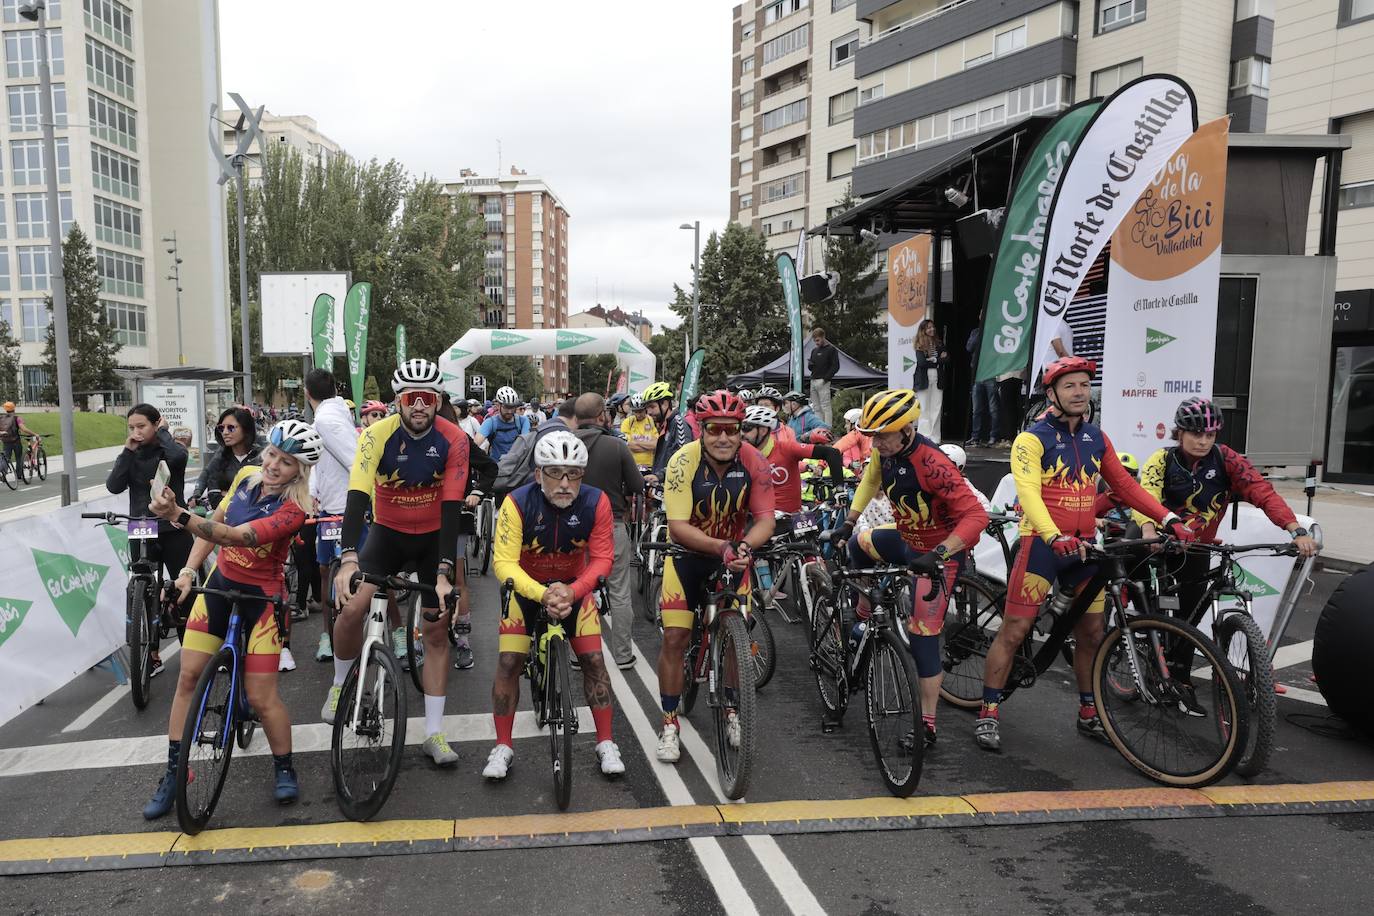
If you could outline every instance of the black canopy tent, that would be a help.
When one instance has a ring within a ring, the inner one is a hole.
[[[743,387],[757,387],[763,384],[770,384],[784,389],[790,386],[791,372],[791,355],[790,350],[757,369],[729,377],[726,383]],[[887,379],[886,374],[854,359],[844,351],[836,347],[839,354],[840,370],[832,380],[834,386],[844,388],[863,388],[885,386]],[[804,340],[803,362],[808,362],[815,344],[809,337]]]

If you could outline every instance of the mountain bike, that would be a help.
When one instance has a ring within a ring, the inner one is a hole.
[[[645,599],[643,606],[646,622],[656,623],[658,618],[658,606],[661,595],[664,555],[662,551],[653,549],[652,544],[666,542],[669,536],[665,511],[662,507],[662,490],[653,490],[648,497],[659,507],[651,512],[645,522],[638,551],[641,559],[639,570],[639,585]]]
[[[36,475],[40,481],[46,481],[48,463],[47,454],[43,442],[46,434],[36,434],[30,437],[30,442],[25,457],[25,465],[30,481]]]

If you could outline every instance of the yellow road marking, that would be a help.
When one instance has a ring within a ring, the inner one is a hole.
[[[1195,790],[1162,788],[1138,788],[1132,789],[1072,791],[1037,791],[976,794],[964,796],[968,804],[981,813],[1011,813],[1033,811],[1055,811],[1085,809],[1105,809],[1145,807],[1204,806],[1213,804],[1208,798]]]
[[[1308,784],[1213,786],[1200,791],[1217,805],[1335,802],[1374,799],[1374,781],[1346,781]]]
[[[928,796],[903,799],[888,797],[807,801],[803,800],[723,805],[719,809],[726,823],[766,823],[894,817],[914,817],[932,815],[972,815],[974,809],[961,798],[949,796]]]
[[[363,844],[425,840],[445,840],[453,838],[454,821],[446,819],[428,820],[399,820],[361,823],[348,821],[318,824],[269,827],[212,829],[195,836],[180,835],[171,851],[178,852],[229,850],[315,845]]]
[[[459,838],[472,838],[585,833],[685,826],[721,823],[722,817],[716,806],[669,806],[635,809],[609,809],[597,811],[472,818],[457,820],[453,826],[453,834]]]
[[[6,840],[0,842],[0,862],[43,861],[54,859],[83,859],[102,856],[122,856],[146,854],[166,854],[182,835],[176,832],[149,832],[145,833],[115,834]]]

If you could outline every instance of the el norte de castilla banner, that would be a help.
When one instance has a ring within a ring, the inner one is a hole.
[[[888,252],[888,387],[893,388],[908,388],[912,386],[915,361],[913,346],[917,329],[929,310],[932,237],[928,234],[920,234],[893,245]]]

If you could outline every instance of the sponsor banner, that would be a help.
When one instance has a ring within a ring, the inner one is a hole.
[[[311,333],[313,364],[314,368],[323,368],[332,371],[333,359],[333,343],[335,335],[334,322],[335,300],[333,296],[322,293],[316,297],[312,310]]]
[[[1032,324],[1035,285],[1039,270],[1050,209],[1063,170],[1079,137],[1101,104],[1095,99],[1070,108],[1048,127],[1023,165],[1005,215],[989,283],[977,369],[977,380],[994,379],[1003,374],[1023,370],[1028,362],[1030,328]]]
[[[796,391],[802,391],[804,369],[803,362],[802,324],[800,293],[796,262],[790,254],[784,252],[777,255],[776,263],[787,307],[790,331],[790,389]]]
[[[396,362],[398,366],[408,361],[407,332],[404,324],[398,324],[396,328]]]
[[[627,390],[640,391],[652,379],[656,362],[655,354],[623,327],[567,329],[472,329],[441,351],[437,361],[444,378],[444,385],[451,397],[467,397],[466,369],[480,357],[491,355],[506,357],[548,357],[561,354],[591,354],[604,353],[614,355],[619,369],[628,373]]]
[[[361,405],[366,375],[366,362],[372,288],[370,283],[360,282],[353,284],[346,295],[344,307],[344,331],[348,368],[350,376],[352,399]],[[361,418],[359,412],[355,408],[355,422]]]
[[[700,374],[704,361],[705,349],[699,347],[691,356],[686,363],[683,382],[680,389],[679,406],[679,411],[685,414],[697,393],[700,380]]]
[[[888,248],[888,387],[893,388],[912,388],[915,361],[913,344],[917,327],[927,313],[929,302],[932,237],[923,233],[900,242]]]
[[[1152,75],[1130,82],[1106,100],[1086,127],[1062,173],[1050,211],[1044,254],[1039,268],[1036,325],[1031,353],[1033,378],[1038,376],[1050,350],[1050,341],[1063,330],[1065,312],[1097,257],[1146,187],[1197,127],[1196,105],[1192,90],[1176,76]]]
[[[1223,117],[1202,126],[1168,161],[1139,196],[1111,239],[1106,335],[1102,384],[1102,426],[1119,450],[1134,452],[1140,460],[1167,441],[1176,406],[1188,396],[1211,397],[1216,343],[1217,311],[1225,194],[1229,118]]]

